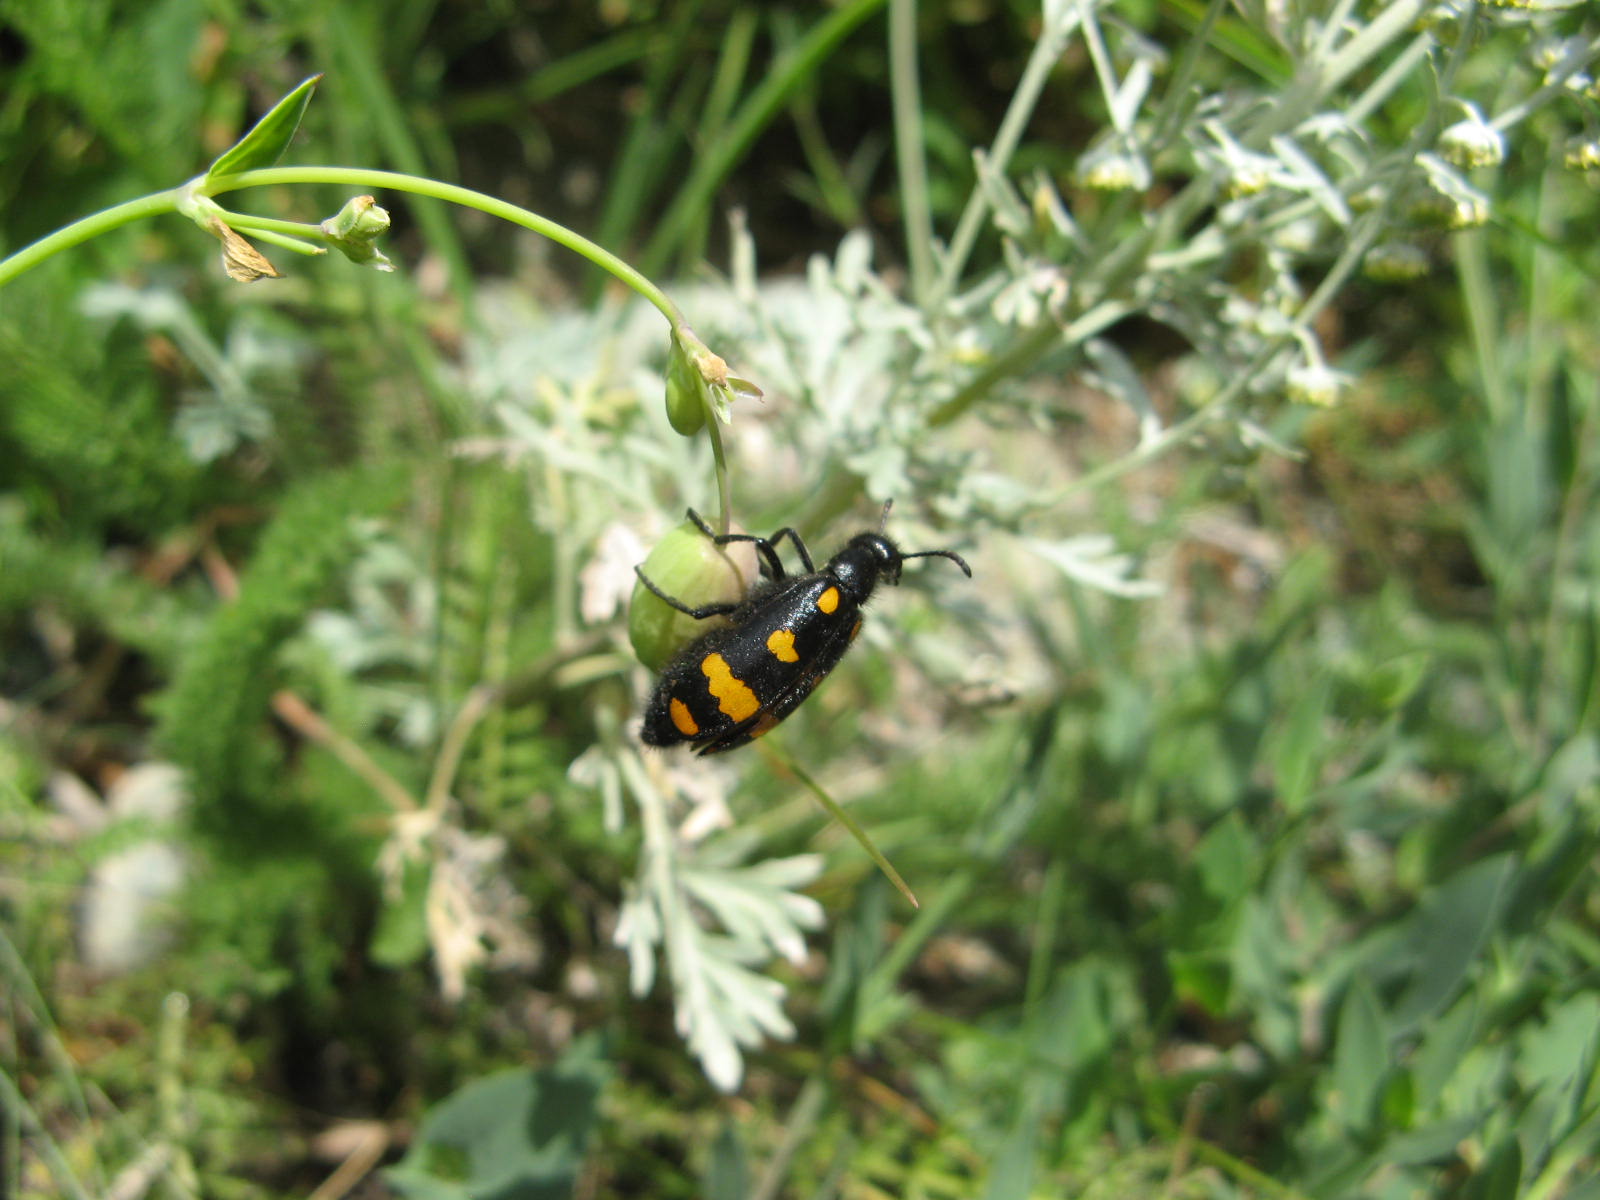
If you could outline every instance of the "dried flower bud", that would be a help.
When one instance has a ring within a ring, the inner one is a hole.
[[[249,283],[265,278],[280,278],[280,274],[266,258],[248,241],[219,218],[213,218],[207,227],[223,244],[222,260],[225,272],[233,281]]]
[[[1059,193],[1053,184],[1042,173],[1036,180],[1031,196],[1031,206],[1035,231],[1042,233],[1052,233],[1066,237],[1077,237],[1078,231]]]
[[[1327,235],[1322,223],[1314,216],[1286,222],[1271,234],[1271,245],[1292,255],[1304,255],[1326,245]]]

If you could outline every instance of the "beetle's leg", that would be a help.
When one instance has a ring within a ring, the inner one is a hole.
[[[721,546],[736,542],[748,542],[754,545],[766,568],[770,579],[780,581],[787,577],[774,546],[776,539],[786,532],[792,534],[789,530],[782,531],[771,539],[749,534],[719,534],[692,508],[688,510],[688,518],[716,545]],[[809,557],[801,546],[801,556],[806,565],[808,573],[812,570]]]
[[[680,600],[667,594],[636,566],[634,571],[640,580],[650,592],[674,609],[697,620],[703,620],[715,616],[731,614],[739,609],[740,603],[722,603],[692,607],[685,604]]]
[[[786,537],[791,541],[805,569],[806,574],[815,573],[815,566],[806,546],[796,531],[790,527],[784,527],[773,534],[766,540],[775,546],[777,542]]]

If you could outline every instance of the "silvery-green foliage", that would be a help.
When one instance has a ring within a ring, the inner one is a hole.
[[[1197,422],[1250,420],[1264,398],[1306,396],[1294,373],[1322,366],[1312,322],[1378,238],[1414,228],[1456,230],[1480,226],[1493,213],[1494,168],[1537,108],[1554,105],[1576,123],[1599,43],[1593,36],[1541,41],[1569,5],[1529,5],[1516,9],[1411,3],[1377,6],[1234,6],[1278,42],[1293,72],[1285,87],[1234,73],[1213,92],[1198,86],[1214,53],[1198,38],[1168,60],[1120,22],[1115,4],[1084,1],[1046,5],[1040,52],[1056,56],[1077,39],[1100,85],[1108,125],[1082,149],[1074,181],[1088,192],[1144,193],[1161,183],[1165,198],[1077,214],[1052,186],[1009,179],[1005,139],[973,152],[979,182],[974,198],[1002,239],[1003,257],[992,271],[964,274],[972,239],[958,236],[944,252],[943,312],[966,319],[931,324],[934,349],[960,336],[971,350],[972,369],[943,371],[933,382],[955,398],[997,358],[1004,359],[1054,325],[1064,348],[1090,353],[1098,334],[1130,316],[1142,315],[1175,328],[1228,384],[1178,421],[1163,444],[1176,447]],[[1522,43],[1525,71],[1486,79],[1466,68],[1471,56],[1503,52],[1502,42]],[[1420,88],[1430,116],[1398,142],[1389,133],[1388,106],[1402,97],[1413,108]],[[1148,408],[1140,412],[1140,447],[1152,440]],[[1017,385],[1014,377],[993,379],[988,394]],[[1207,21],[1227,15],[1229,5],[1211,4]],[[1464,96],[1460,87],[1494,88],[1491,94]],[[1116,394],[1133,403],[1138,393],[1121,387]],[[963,405],[982,411],[982,400],[967,396]],[[979,304],[987,304],[993,325],[982,322]]]
[[[742,1051],[760,1044],[762,1038],[790,1039],[795,1031],[782,1009],[784,987],[756,969],[777,954],[797,964],[805,955],[805,932],[822,926],[822,907],[796,890],[815,880],[823,864],[819,855],[803,855],[737,866],[748,850],[732,839],[725,845],[691,845],[666,819],[667,798],[660,787],[660,772],[650,771],[631,748],[622,748],[619,766],[643,817],[645,844],[638,876],[625,895],[614,939],[629,954],[631,989],[642,997],[654,986],[656,952],[664,954],[676,1011],[676,1027],[714,1085],[731,1092],[743,1075]]]
[[[390,722],[404,746],[426,748],[437,735],[441,715],[423,683],[431,648],[415,634],[418,629],[432,628],[438,614],[437,586],[414,548],[374,523],[359,530],[364,545],[349,571],[343,606],[319,609],[308,619],[305,638],[287,652],[317,673],[310,656],[321,655],[341,675],[362,682],[350,691],[356,708],[350,715],[364,733]]]
[[[187,390],[175,420],[176,431],[192,458],[200,462],[213,461],[245,445],[269,438],[273,432],[272,399],[294,387],[305,352],[304,343],[286,331],[290,328],[265,309],[243,309],[236,313],[220,345],[188,302],[177,291],[158,285],[137,288],[121,283],[97,283],[85,289],[79,304],[85,315],[107,321],[130,319],[142,330],[166,334],[206,385]]]
[[[1086,589],[1129,600],[1157,594],[1133,560],[1062,504],[1074,492],[1209,436],[1251,452],[1295,453],[1272,427],[1281,403],[1335,404],[1356,382],[1330,361],[1314,322],[1357,270],[1403,282],[1431,260],[1414,242],[1481,224],[1493,214],[1497,161],[1516,151],[1533,112],[1552,105],[1574,122],[1600,44],[1591,36],[1543,42],[1559,12],[1549,4],[1516,11],[1473,5],[1208,5],[1204,26],[1238,12],[1278,44],[1290,73],[1281,83],[1224,68],[1206,35],[1164,50],[1124,23],[1113,3],[1052,0],[1010,110],[990,145],[974,147],[975,186],[959,224],[933,250],[934,279],[908,285],[879,263],[866,232],[848,233],[833,253],[813,255],[802,278],[759,279],[757,246],[734,217],[731,279],[672,289],[700,336],[767,397],[734,405],[735,494],[766,510],[796,502],[831,471],[848,473],[867,497],[901,499],[896,521],[915,521],[914,498],[954,526],[993,536],[1030,525],[1011,545]],[[618,522],[648,541],[678,516],[660,498],[708,504],[710,459],[705,439],[673,437],[656,413],[665,351],[657,313],[643,306],[597,315],[539,313],[510,290],[479,295],[488,335],[471,341],[460,384],[486,417],[486,432],[457,446],[463,456],[496,459],[529,481],[529,519],[582,551],[582,620],[605,628],[629,583],[612,561]],[[797,892],[820,868],[813,858],[747,864],[748,846],[712,867],[705,832],[722,821],[736,766],[640,757],[628,732],[633,713],[603,710],[601,740],[572,766],[571,781],[600,793],[611,829],[638,813],[646,843],[616,931],[638,993],[650,989],[663,962],[681,1033],[713,1082],[727,1089],[742,1076],[742,1051],[765,1037],[790,1037],[781,986],[760,971],[776,954],[795,959],[821,914]],[[1059,386],[1041,402],[1030,383],[1069,378],[1129,409],[1131,438],[1122,457],[1050,486],[1024,485],[983,439],[937,435],[959,417],[1063,425]],[[1057,65],[1072,50],[1091,65],[1107,121],[1068,173],[1017,170],[1012,160]],[[1168,326],[1186,342],[1174,404],[1156,401],[1147,374],[1111,331],[1133,316]],[[943,667],[994,655],[976,639],[1003,635],[1004,621],[970,619],[946,630]],[[1506,40],[1523,43],[1522,73],[1483,80],[1467,64]],[[897,641],[902,662],[929,670],[928,638]],[[1387,106],[1419,99],[1427,119],[1399,129]],[[1001,250],[982,268],[973,254],[986,227]],[[543,489],[547,471],[565,480],[559,496]],[[951,609],[994,600],[948,597]]]

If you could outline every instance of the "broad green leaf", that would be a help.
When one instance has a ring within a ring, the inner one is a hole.
[[[1237,811],[1233,811],[1214,824],[1195,847],[1192,860],[1200,875],[1205,891],[1220,902],[1231,904],[1239,899],[1253,887],[1260,869],[1262,857],[1258,839],[1247,827]]]
[[[405,1196],[436,1200],[558,1200],[571,1194],[596,1119],[598,1092],[610,1070],[601,1057],[599,1038],[583,1037],[554,1066],[533,1070],[517,1068],[492,1074],[465,1085],[426,1113],[414,1144],[399,1165],[385,1173],[389,1182]]]
[[[1418,1107],[1430,1110],[1438,1101],[1445,1086],[1451,1079],[1474,1040],[1479,1014],[1479,1001],[1476,993],[1469,991],[1439,1018],[1429,1023],[1411,1060]]]
[[[1526,1080],[1534,1095],[1518,1121],[1518,1134],[1530,1158],[1541,1159],[1571,1135],[1587,1111],[1586,1099],[1593,1088],[1596,1060],[1600,1053],[1600,999],[1583,993],[1557,1008],[1543,1026],[1523,1038],[1517,1073]]]
[[[829,971],[823,987],[820,1003],[829,1045],[840,1050],[854,1045],[863,985],[874,967],[883,958],[888,917],[888,897],[882,875],[873,875],[861,886],[854,908],[847,918],[837,924]]]
[[[1517,1200],[1522,1170],[1522,1154],[1519,1139],[1516,1134],[1508,1134],[1499,1141],[1462,1191],[1463,1200]]]
[[[751,1184],[748,1154],[737,1124],[732,1119],[725,1119],[712,1145],[710,1159],[706,1172],[703,1194],[709,1200],[744,1200],[751,1194]]]
[[[1036,1033],[1040,1044],[1058,1047],[1059,1058],[1076,1071],[1089,1066],[1110,1050],[1116,1039],[1108,1011],[1107,991],[1104,967],[1092,961],[1085,961],[1063,968],[1042,1011]]]
[[[1575,669],[1572,674],[1573,707],[1576,713],[1576,724],[1586,726],[1590,723],[1600,690],[1597,686],[1597,666],[1600,662],[1600,604],[1591,596],[1580,624],[1580,647]]]
[[[1311,682],[1294,702],[1274,742],[1271,758],[1278,799],[1286,812],[1296,814],[1302,811],[1317,782],[1327,741],[1324,731],[1324,720],[1328,707],[1331,688],[1326,675]]]
[[[321,75],[308,78],[282,99],[267,113],[237,142],[214,161],[206,174],[207,181],[249,170],[271,166],[283,155],[297,130]]]
[[[1026,1200],[1032,1193],[1041,1118],[1038,1105],[1029,1094],[1021,1103],[1014,1123],[996,1157],[983,1194],[984,1200]]]
[[[1231,973],[1228,962],[1218,954],[1207,952],[1194,953],[1172,952],[1168,956],[1168,968],[1171,975],[1174,995],[1182,1002],[1196,1004],[1211,1015],[1220,1017],[1228,1011],[1231,986]]]
[[[1432,1016],[1452,999],[1497,923],[1509,893],[1515,865],[1512,855],[1499,855],[1464,868],[1431,892],[1407,924],[1406,938],[1414,963],[1411,982],[1391,1011],[1392,1020],[1399,1028],[1408,1028]]]
[[[407,863],[401,882],[400,895],[392,902],[384,904],[368,946],[375,963],[390,967],[407,966],[420,961],[429,948],[425,907],[432,871],[426,863]]]
[[[1383,1148],[1380,1157],[1383,1162],[1400,1166],[1446,1161],[1455,1158],[1461,1140],[1480,1132],[1488,1112],[1474,1112],[1439,1121],[1415,1130],[1402,1133],[1390,1139]]]
[[[1431,668],[1433,659],[1425,651],[1412,651],[1400,654],[1371,666],[1364,681],[1367,700],[1381,712],[1389,712],[1399,708],[1410,699]]]
[[[1391,1072],[1383,1089],[1378,1108],[1378,1115],[1384,1128],[1409,1129],[1415,1122],[1417,1113],[1416,1096],[1416,1081],[1412,1071],[1404,1067],[1399,1067]]]
[[[1387,1033],[1378,1000],[1365,974],[1353,976],[1342,1005],[1337,1029],[1332,1074],[1333,1095],[1331,1105],[1342,1124],[1354,1131],[1365,1130],[1372,1123],[1378,1097],[1390,1068]]]

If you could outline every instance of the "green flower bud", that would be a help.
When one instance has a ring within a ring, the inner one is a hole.
[[[706,419],[705,383],[675,332],[671,342],[667,367],[665,401],[669,422],[675,431],[686,437],[695,435],[704,427]]]
[[[1437,147],[1442,158],[1458,167],[1471,168],[1500,165],[1505,159],[1504,139],[1496,129],[1484,121],[1474,108],[1467,106],[1468,116],[1445,129],[1439,138]]]
[[[758,576],[757,556],[752,543],[742,542],[718,547],[693,523],[686,521],[667,533],[652,549],[641,569],[661,591],[691,607],[742,602]],[[637,657],[646,666],[658,672],[688,642],[728,623],[725,617],[697,620],[671,607],[641,582],[636,582],[629,606],[629,637]]]
[[[1453,43],[1459,36],[1461,14],[1455,3],[1441,3],[1432,6],[1421,13],[1413,25],[1413,29],[1420,32],[1430,32],[1440,42],[1447,45]]]
[[[1114,192],[1133,190],[1141,191],[1149,187],[1151,181],[1150,170],[1141,157],[1134,153],[1121,151],[1113,147],[1104,145],[1087,151],[1076,166],[1076,176],[1082,185],[1097,191]]]
[[[385,272],[393,271],[393,266],[384,254],[376,249],[372,243],[390,229],[390,217],[386,210],[376,205],[374,197],[369,195],[356,197],[349,201],[339,213],[321,222],[321,229],[333,246],[339,250],[352,262]]]
[[[1367,251],[1362,264],[1363,275],[1377,282],[1390,283],[1408,282],[1426,275],[1429,269],[1429,260],[1425,251],[1412,243],[1390,241],[1377,244]]]
[[[1421,224],[1434,228],[1455,231],[1480,227],[1486,223],[1489,215],[1487,203],[1479,195],[1459,190],[1453,194],[1431,188],[1416,194],[1409,207],[1409,215]]]
[[[748,380],[729,376],[726,362],[708,348],[688,326],[680,322],[673,327],[671,334],[665,399],[669,422],[675,431],[685,436],[692,436],[705,426],[708,414],[725,423],[729,421],[731,404],[734,400],[762,398],[762,390]]]
[[[1334,406],[1349,389],[1350,379],[1346,374],[1331,369],[1320,363],[1305,363],[1288,371],[1287,388],[1289,399],[1295,403],[1324,408]]]
[[[1577,137],[1567,143],[1564,153],[1564,164],[1569,170],[1590,171],[1600,169],[1600,139]]]
[[[1369,185],[1352,193],[1346,200],[1352,212],[1361,213],[1372,211],[1380,207],[1388,198],[1387,189],[1379,185]]]

